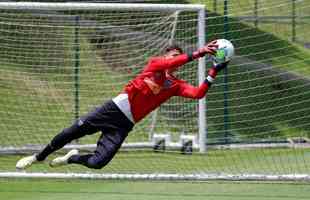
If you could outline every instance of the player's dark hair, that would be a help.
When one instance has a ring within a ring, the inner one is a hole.
[[[183,53],[183,49],[178,46],[179,45],[173,44],[171,45],[166,48],[166,52],[173,51],[171,50],[176,50],[180,52],[182,54]]]

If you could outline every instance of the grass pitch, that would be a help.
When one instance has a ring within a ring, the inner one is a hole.
[[[133,181],[115,181],[81,180],[73,180],[65,181],[61,180],[39,179],[0,179],[0,198],[12,200],[36,200],[40,199],[49,200],[61,200],[65,199],[76,200],[100,200],[104,199],[115,200],[168,200],[206,200],[204,199],[213,200],[274,200],[297,200],[310,199],[310,185],[303,183],[275,183],[239,182],[155,182]]]
[[[91,170],[83,166],[74,165],[70,165],[58,168],[50,168],[47,163],[34,165],[26,171],[28,172],[72,172],[79,173],[83,172],[96,173],[122,173],[126,174],[141,173],[149,174],[162,172],[175,174],[184,173],[211,173],[242,174],[270,174],[274,175],[281,174],[290,174],[294,173],[303,174],[309,174],[310,166],[310,162],[309,157],[310,149],[273,148],[275,149],[253,149],[219,150],[209,150],[207,154],[200,154],[196,153],[192,155],[183,155],[179,153],[155,153],[152,151],[135,151],[127,152],[123,151],[119,152],[111,162],[101,170]],[[22,156],[3,156],[0,156],[0,171],[15,171],[15,164]],[[47,159],[50,160],[57,155],[53,154]]]
[[[0,200],[61,200],[65,199],[76,200],[100,200],[104,199],[115,200],[184,200],[244,200],[299,200],[310,199],[310,182],[260,182],[212,181],[208,182],[152,181],[103,180],[83,179],[35,179],[13,178],[0,178]],[[110,164],[101,170],[91,171],[97,173],[111,173],[115,172],[122,173],[138,172],[150,173],[162,170],[169,172],[196,172],[203,169],[207,172],[218,171],[229,173],[253,172],[270,173],[287,173],[290,171],[297,171],[300,173],[309,173],[308,149],[301,149],[293,151],[289,149],[258,149],[256,150],[229,150],[211,151],[206,155],[185,155],[169,153],[135,152],[120,152]],[[30,172],[90,172],[86,167],[70,166],[52,169],[46,164],[35,165],[28,170]],[[16,162],[21,156],[0,156],[1,168],[7,171],[14,171]]]

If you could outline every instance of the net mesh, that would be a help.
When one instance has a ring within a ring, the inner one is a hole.
[[[99,173],[152,174],[199,174],[203,173],[243,175],[252,174],[275,175],[292,174],[309,174],[309,116],[309,51],[306,47],[310,43],[308,22],[310,4],[306,1],[294,1],[282,0],[272,1],[262,0],[228,1],[220,0],[194,1],[190,3],[204,3],[208,11],[206,22],[206,39],[227,38],[236,46],[236,54],[227,71],[220,74],[208,94],[207,101],[207,154],[201,154],[194,152],[190,155],[180,154],[179,149],[168,150],[164,153],[154,152],[150,149],[122,149],[108,166]],[[160,55],[172,41],[189,52],[197,48],[197,11],[180,12],[156,11],[130,11],[44,10],[26,11],[5,9],[0,12],[0,98],[1,137],[0,146],[5,147],[21,147],[46,144],[56,133],[73,122],[77,116],[85,114],[103,102],[117,95],[128,81],[141,71],[151,56]],[[139,142],[151,142],[152,135],[164,133],[172,135],[172,141],[177,142],[181,134],[198,136],[198,101],[174,97],[137,125],[126,141],[127,144]],[[197,62],[191,62],[178,71],[177,76],[197,86]],[[59,169],[51,169],[45,165],[35,165],[28,171],[35,172],[96,172],[79,166],[70,166]],[[13,171],[16,160],[21,156],[0,156],[2,165],[0,171]],[[99,134],[79,139],[78,144],[95,144]]]
[[[46,142],[63,127],[68,126],[77,116],[86,114],[96,106],[120,93],[127,82],[141,71],[146,64],[149,57],[163,53],[166,47],[175,40],[185,48],[193,48],[196,44],[197,36],[192,34],[196,32],[197,14],[188,12],[181,15],[180,23],[176,23],[178,13],[170,12],[128,12],[98,11],[55,12],[42,10],[38,12],[6,11],[1,13],[1,59],[3,83],[8,87],[3,92],[3,105],[7,105],[2,110],[2,119],[11,120],[3,124],[3,133],[9,135],[12,139],[4,141],[3,145],[10,145],[41,144]],[[186,127],[191,132],[197,132],[197,124],[192,119],[184,125],[180,120],[187,113],[192,111],[183,107],[181,101],[176,99],[160,109],[156,125],[156,130],[179,132]],[[148,128],[151,122],[149,117],[136,126],[129,141],[143,141],[148,140]],[[182,75],[192,82],[196,80],[196,63],[186,66],[187,73]],[[191,24],[184,34],[184,24]],[[90,141],[81,139],[82,143]]]

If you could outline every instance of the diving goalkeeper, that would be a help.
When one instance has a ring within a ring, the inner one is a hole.
[[[144,118],[149,113],[173,96],[179,96],[194,99],[199,99],[204,97],[214,80],[218,72],[227,66],[227,62],[220,64],[216,64],[208,70],[208,75],[206,79],[200,86],[196,87],[189,84],[183,80],[176,78],[172,73],[181,66],[191,61],[204,56],[207,54],[214,55],[218,47],[216,40],[189,54],[183,53],[183,50],[177,46],[170,46],[162,56],[150,58],[146,66],[141,73],[128,83],[120,94],[111,100],[106,102],[95,110],[77,120],[73,125],[65,129],[53,138],[49,144],[37,154],[25,157],[19,160],[16,165],[16,169],[25,169],[35,163],[42,162],[52,153],[58,150],[75,139],[101,131],[102,135],[98,140],[96,150],[91,154],[80,155],[77,149],[70,150],[66,155],[56,158],[50,162],[50,167],[55,167],[70,164],[78,164],[83,165],[89,168],[100,169],[109,163],[121,146],[128,134],[132,129],[134,125]]]

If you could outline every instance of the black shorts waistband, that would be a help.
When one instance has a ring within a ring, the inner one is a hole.
[[[99,130],[104,130],[121,129],[125,130],[127,132],[131,131],[134,125],[127,117],[117,106],[112,100],[109,100],[102,105],[96,108],[85,116],[81,117],[82,121],[89,124]]]

